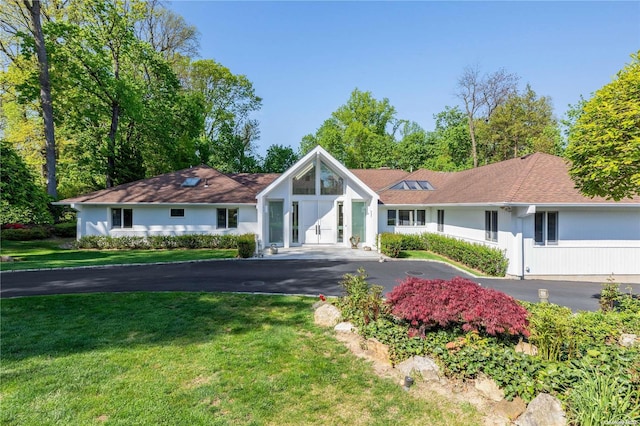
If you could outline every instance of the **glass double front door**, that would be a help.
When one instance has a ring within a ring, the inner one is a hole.
[[[336,230],[338,222],[337,211],[333,201],[312,200],[312,201],[299,201],[300,228],[303,239],[300,243],[309,244],[329,244],[336,243]]]

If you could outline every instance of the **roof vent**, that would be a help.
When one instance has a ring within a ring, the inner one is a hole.
[[[184,182],[180,185],[183,187],[193,187],[197,186],[201,179],[198,177],[189,177],[191,178],[186,178]]]

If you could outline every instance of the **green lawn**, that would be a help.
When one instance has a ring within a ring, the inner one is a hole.
[[[420,250],[407,250],[401,252],[399,258],[405,259],[428,260],[435,260],[447,263],[468,272],[473,275],[478,276],[488,276],[481,272],[470,268],[460,263],[447,258],[428,251]]]
[[[73,241],[68,239],[52,239],[48,240],[24,241],[2,241],[0,254],[13,257],[17,262],[0,264],[1,270],[14,270],[48,268],[77,267],[82,266],[166,262],[212,259],[233,258],[237,257],[237,250],[200,249],[194,250],[83,250],[62,249],[61,245]]]
[[[459,425],[479,424],[479,415],[470,405],[456,406],[434,395],[430,400],[421,399],[404,390],[393,380],[376,377],[367,362],[353,355],[326,330],[313,326],[311,305],[314,299],[295,297],[194,293],[120,293],[19,298],[3,300],[0,308],[2,353],[0,376],[1,424],[6,425],[168,424],[172,425],[299,424],[368,425],[372,424]]]

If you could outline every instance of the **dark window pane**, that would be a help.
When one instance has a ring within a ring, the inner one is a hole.
[[[417,210],[416,213],[416,225],[420,226],[424,226],[425,224],[426,213],[425,210]]]
[[[439,232],[443,232],[444,230],[444,210],[438,210],[437,213],[437,218],[438,230]]]
[[[395,226],[396,224],[396,210],[388,210],[387,213],[387,225],[390,226]]]
[[[497,241],[498,237],[498,212],[496,211],[492,211],[492,236],[491,240],[493,241]]]
[[[171,209],[170,214],[171,217],[184,217],[184,209]]]
[[[485,211],[485,237],[486,241],[491,239],[491,212],[489,211]]]
[[[238,222],[238,209],[234,208],[235,209],[229,209],[228,212],[228,227],[231,228],[237,228]]]
[[[534,237],[535,244],[544,245],[544,236],[543,232],[544,228],[544,213],[542,212],[535,213]]]
[[[323,163],[321,163],[321,176],[320,180],[321,188],[321,195],[342,195],[344,192],[344,182],[342,177],[341,177],[331,169]]]
[[[123,209],[123,227],[126,228],[132,228],[133,216],[132,209]]]
[[[227,210],[225,209],[220,208],[218,209],[217,210],[217,228],[226,228],[226,220]]]
[[[112,211],[112,227],[114,228],[118,227],[118,228],[122,226],[122,209],[118,208],[113,208]]]
[[[292,193],[298,195],[315,195],[316,191],[315,190],[315,165],[312,162],[293,178],[292,183]]]
[[[399,222],[398,224],[402,226],[410,226],[411,224],[411,211],[407,210],[399,210]]]
[[[558,222],[557,224],[558,212],[547,212],[547,241],[555,243],[557,242],[557,236]]]

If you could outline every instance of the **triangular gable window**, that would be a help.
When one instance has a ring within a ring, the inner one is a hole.
[[[344,194],[344,179],[321,161],[321,195],[340,195]]]
[[[315,164],[312,162],[306,166],[293,178],[292,183],[292,193],[296,195],[315,195]]]

